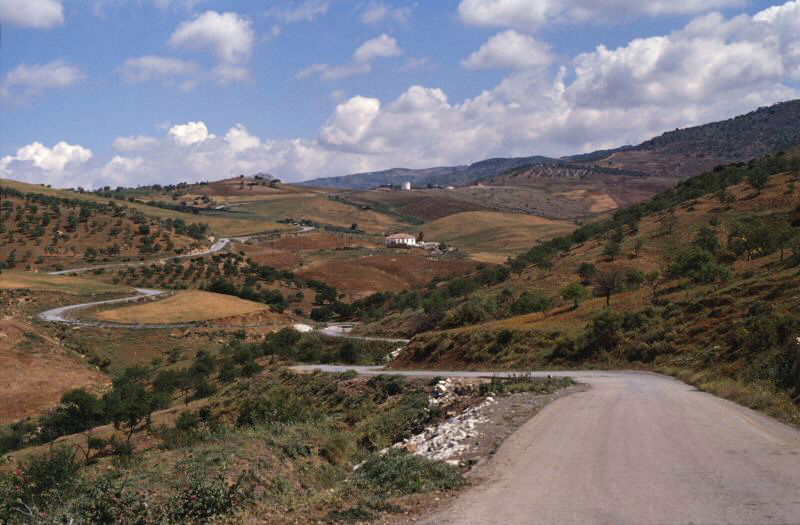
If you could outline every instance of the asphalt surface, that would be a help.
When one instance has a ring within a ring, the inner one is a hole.
[[[59,307],[42,312],[38,315],[43,321],[73,324],[84,324],[103,325],[104,323],[92,323],[64,316],[67,313],[86,308],[95,306],[122,303],[135,301],[145,297],[161,295],[166,292],[152,289],[136,288],[137,295],[129,297],[116,299],[77,304]],[[107,323],[109,326],[117,326],[117,323]]]
[[[437,514],[419,520],[422,524],[468,524],[800,524],[800,432],[749,409],[705,393],[671,378],[647,372],[548,372],[555,375],[567,375],[591,386],[589,390],[563,397],[550,404],[503,443],[492,458],[472,470],[478,481]],[[417,376],[478,376],[492,373],[426,371],[402,373]],[[358,370],[368,374],[382,373],[376,366]],[[353,367],[324,367],[331,372]]]

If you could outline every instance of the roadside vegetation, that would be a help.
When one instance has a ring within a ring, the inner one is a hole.
[[[187,375],[195,382],[187,393],[177,375],[132,368],[114,380],[113,389],[101,399],[82,391],[70,392],[42,422],[42,435],[72,434],[58,446],[25,450],[14,468],[0,473],[0,521],[17,523],[68,522],[72,520],[89,523],[199,523],[227,516],[235,521],[253,515],[276,523],[286,519],[343,522],[370,520],[402,508],[404,498],[415,494],[454,489],[465,483],[460,469],[397,450],[384,455],[377,452],[419,431],[442,416],[428,405],[428,383],[389,376],[358,378],[351,374],[299,375],[274,367],[257,375],[219,384],[211,392],[202,390],[210,364],[199,356]],[[163,410],[174,396],[196,399],[178,410]],[[8,434],[2,439],[7,448]]]

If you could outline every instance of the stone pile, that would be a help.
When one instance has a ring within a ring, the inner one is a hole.
[[[487,418],[481,414],[482,410],[496,401],[488,396],[482,403],[473,406],[437,425],[426,427],[424,431],[394,445],[395,448],[404,448],[410,452],[430,459],[446,461],[453,464],[458,464],[457,460],[451,459],[456,455],[469,449],[469,440],[478,436],[477,425],[487,422]],[[444,409],[455,404],[462,396],[474,396],[477,386],[473,381],[457,378],[450,378],[436,383],[428,406]]]

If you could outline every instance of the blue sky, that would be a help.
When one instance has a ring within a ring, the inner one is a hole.
[[[124,185],[216,179],[239,173],[268,171],[289,181],[399,166],[416,167],[473,162],[487,157],[536,154],[561,155],[641,141],[663,131],[736,115],[778,101],[797,98],[800,67],[800,2],[652,0],[441,0],[422,2],[375,0],[219,1],[205,0],[0,0],[2,37],[0,93],[4,127],[0,139],[0,175],[62,186]]]

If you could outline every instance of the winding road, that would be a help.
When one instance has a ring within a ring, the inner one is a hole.
[[[438,512],[417,521],[431,525],[548,524],[800,524],[800,432],[759,413],[698,390],[673,378],[651,373],[629,372],[569,371],[537,373],[533,375],[567,375],[590,385],[590,389],[557,399],[512,434],[490,459],[476,466],[472,474],[479,481]],[[396,373],[413,376],[487,376],[491,373],[426,371],[397,372],[374,367],[356,369],[363,374]],[[308,366],[299,370],[343,371],[354,367]]]

